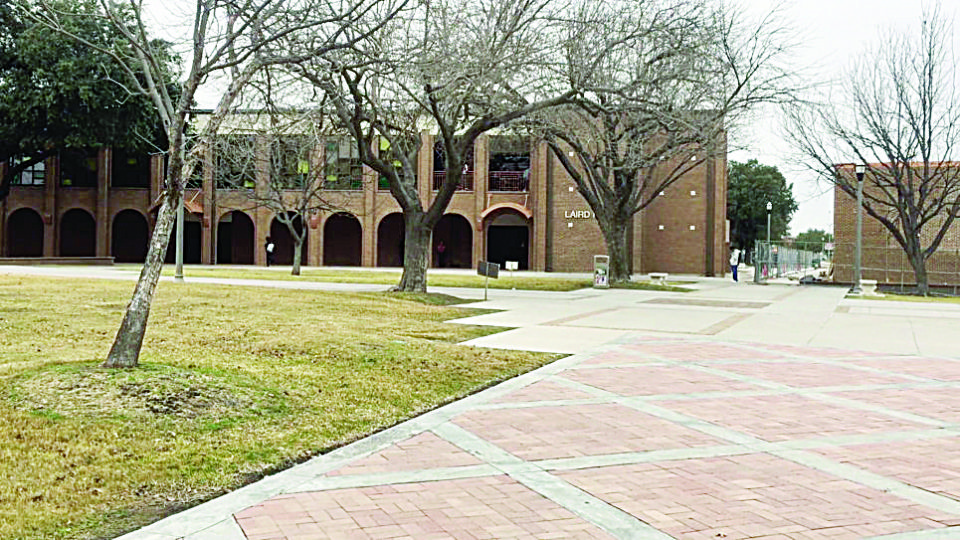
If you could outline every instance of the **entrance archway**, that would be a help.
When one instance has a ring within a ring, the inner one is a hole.
[[[378,226],[377,243],[377,266],[382,267],[398,267],[403,266],[405,231],[405,223],[402,213],[391,213],[383,218]]]
[[[93,257],[96,253],[96,221],[90,213],[82,209],[74,208],[64,213],[60,219],[59,256],[66,257]]]
[[[461,215],[452,213],[443,215],[433,230],[433,267],[472,268],[472,231],[469,221]],[[441,241],[445,245],[442,255],[438,249]]]
[[[350,213],[338,213],[327,219],[324,226],[323,259],[323,264],[330,266],[361,266],[362,241],[362,228],[358,219]]]
[[[146,218],[136,210],[128,209],[120,212],[114,217],[112,228],[111,254],[116,262],[124,263],[139,262],[144,262],[149,246],[149,226]]]
[[[270,232],[270,237],[275,246],[274,260],[277,265],[292,265],[293,261],[294,247],[294,239],[288,227],[276,217],[271,221]],[[308,257],[309,231],[301,247],[301,265],[307,265]],[[297,215],[294,218],[294,226],[298,234],[302,234],[304,226],[301,216]]]
[[[7,239],[6,254],[10,257],[43,257],[44,225],[40,214],[30,208],[22,208],[15,211],[8,217],[6,235]]]
[[[241,211],[235,210],[224,215],[218,224],[217,235],[217,264],[239,264],[250,265],[254,263],[255,237],[254,225],[251,218]]]
[[[529,268],[529,222],[522,214],[511,209],[500,209],[487,217],[486,233],[487,261],[499,263],[503,268],[506,261],[517,261],[519,270],[525,270]]]
[[[184,219],[185,222],[183,240],[183,260],[184,264],[200,264],[201,260],[201,243],[202,229],[199,217],[191,212],[187,212]],[[172,230],[165,259],[165,263],[170,264],[175,264],[177,227],[175,222]]]

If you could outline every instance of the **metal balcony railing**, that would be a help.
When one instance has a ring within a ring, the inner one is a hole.
[[[511,192],[525,192],[529,191],[529,177],[525,175],[525,171],[490,171],[488,179],[488,191]]]
[[[474,172],[468,172],[463,174],[462,174],[460,182],[457,188],[457,191],[473,191],[474,181]],[[433,190],[438,191],[443,184],[446,178],[445,171],[435,171],[433,178]]]

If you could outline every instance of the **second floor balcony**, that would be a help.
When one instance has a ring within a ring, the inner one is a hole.
[[[461,175],[460,181],[457,187],[457,191],[473,191],[474,187],[474,172],[466,172]],[[437,192],[446,180],[446,171],[435,171],[433,177],[433,190]]]
[[[488,178],[488,190],[499,192],[529,192],[529,169],[521,171],[490,171]]]

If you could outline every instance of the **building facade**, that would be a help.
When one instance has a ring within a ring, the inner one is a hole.
[[[557,159],[544,144],[491,135],[479,138],[461,185],[434,231],[431,266],[474,268],[481,259],[497,262],[516,261],[520,269],[565,272],[592,271],[593,256],[605,253],[603,238],[589,206]],[[129,155],[106,148],[87,153],[63,153],[23,173],[14,184],[7,199],[0,203],[2,251],[4,257],[114,257],[117,262],[143,262],[154,221],[164,165],[162,157]],[[402,265],[403,223],[401,211],[382,180],[350,154],[349,145],[328,143],[310,160],[323,168],[324,198],[337,209],[306,216],[299,222],[309,228],[302,261],[308,266],[339,266],[394,267]],[[632,234],[635,271],[722,275],[726,269],[726,158],[722,156],[707,160],[677,181],[635,218]],[[271,167],[257,165],[251,179],[241,185],[220,182],[217,156],[210,154],[199,176],[187,186],[184,255],[185,263],[266,265],[264,245],[269,236],[276,245],[276,263],[290,264],[294,247],[288,230],[267,207],[252,204],[247,190],[263,190],[270,181]],[[425,205],[430,203],[445,175],[439,153],[420,152],[417,159],[418,190]],[[434,136],[423,132],[423,148],[435,148]],[[271,145],[257,142],[257,154],[271,153]]]

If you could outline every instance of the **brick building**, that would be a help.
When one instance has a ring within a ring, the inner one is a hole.
[[[912,267],[904,251],[884,225],[864,211],[862,222],[861,266],[863,279],[877,280],[879,284],[912,286],[916,283]],[[856,236],[856,198],[846,193],[839,187],[834,188],[834,224],[835,250],[833,262],[834,281],[840,283],[853,283]],[[960,223],[955,222],[948,230],[937,251],[927,262],[928,283],[932,286],[954,287],[960,285]],[[933,220],[925,229],[921,242],[925,248],[939,229],[942,221]],[[856,186],[854,164],[841,164],[836,166],[839,175],[843,175],[849,183]],[[876,192],[879,188],[868,171],[864,176],[864,193]],[[883,164],[871,164],[869,170],[883,171]]]
[[[490,134],[477,140],[469,172],[434,232],[431,266],[476,267],[479,260],[517,261],[521,269],[571,272],[592,270],[593,255],[605,253],[603,238],[592,213],[571,179],[544,143],[526,143]],[[142,262],[153,225],[164,163],[161,157],[128,155],[108,148],[92,152],[66,152],[34,167],[17,178],[8,198],[0,203],[2,252],[5,257],[112,256],[119,262]],[[304,220],[309,227],[303,262],[310,266],[401,266],[403,221],[398,204],[371,170],[360,165],[344,144],[334,141],[325,144],[311,160],[324,167],[325,197],[340,210],[321,213]],[[681,178],[635,219],[632,235],[635,271],[723,275],[726,269],[726,160],[724,156],[706,161]],[[292,259],[292,243],[288,231],[267,208],[251,205],[244,189],[227,189],[216,179],[216,156],[209,155],[202,174],[186,190],[185,263],[264,265],[264,240],[270,235],[277,247],[277,264],[289,264]],[[419,195],[428,202],[445,174],[435,152],[420,152],[417,164]],[[246,189],[263,190],[271,170],[259,166]],[[424,148],[435,148],[433,135],[423,133]],[[441,262],[436,246],[442,241],[446,249]],[[260,142],[257,152],[270,152],[270,145]]]

